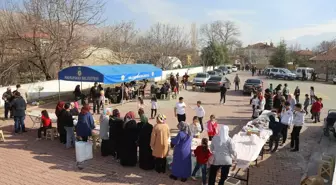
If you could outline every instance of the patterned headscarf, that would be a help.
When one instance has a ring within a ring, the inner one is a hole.
[[[112,116],[116,118],[120,118],[120,113],[118,109],[114,109],[112,113]]]
[[[135,119],[135,115],[133,111],[129,111],[125,116],[124,118],[125,122],[125,123],[131,120],[134,120]]]
[[[108,118],[112,111],[111,108],[105,108],[103,112],[103,114],[101,114],[100,118],[100,122],[104,122],[103,121],[106,116]]]
[[[192,135],[192,134],[189,126],[186,122],[182,121],[177,125],[177,127],[179,130],[184,132],[190,136]]]
[[[157,122],[158,121],[161,123],[165,123],[166,120],[166,116],[162,114],[158,114],[157,118]]]

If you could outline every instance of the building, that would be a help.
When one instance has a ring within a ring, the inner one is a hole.
[[[170,56],[165,56],[161,57],[158,61],[158,62],[156,66],[161,68],[165,70],[169,70],[178,68],[182,68],[182,62],[179,58]]]
[[[319,78],[323,78],[327,80],[331,80],[336,74],[336,47],[334,47],[326,51],[321,53],[309,59],[309,66],[315,69],[316,73],[318,74]]]
[[[273,45],[272,41],[270,44],[266,43],[258,43],[251,45],[246,46],[248,47],[242,48],[242,52],[241,52],[244,57],[244,60],[241,62],[245,63],[242,65],[253,65],[257,67],[258,68],[263,68],[271,64],[269,63],[271,56],[272,56],[276,49]]]

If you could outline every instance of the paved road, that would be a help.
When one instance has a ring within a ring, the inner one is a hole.
[[[116,185],[127,184],[154,185],[164,184],[168,185],[191,184],[196,184],[190,180],[185,183],[178,181],[173,181],[168,178],[169,173],[165,174],[158,174],[152,171],[149,172],[141,170],[137,167],[131,168],[122,167],[110,157],[101,157],[99,151],[95,152],[94,159],[86,162],[80,169],[76,166],[74,149],[67,149],[57,141],[35,141],[37,135],[36,130],[23,134],[13,136],[11,132],[12,130],[12,121],[0,122],[1,127],[5,132],[7,141],[4,143],[0,143],[0,184],[8,185],[27,184],[43,184],[47,183],[51,185],[86,184],[112,184]],[[276,153],[271,155],[266,154],[259,167],[252,167],[250,170],[250,185],[290,185],[299,184],[301,178],[311,153],[317,145],[320,135],[320,129],[319,124],[309,124],[303,130],[301,141],[301,151],[297,153],[290,153],[286,146],[282,148]],[[250,118],[252,113],[249,104],[249,97],[233,90],[228,90],[227,101],[225,105],[219,105],[219,93],[209,93],[186,91],[182,91],[180,95],[185,98],[186,105],[195,106],[197,100],[201,100],[206,111],[206,117],[215,114],[221,124],[229,125],[231,136],[239,132],[242,127]],[[175,100],[169,101],[159,101],[159,112],[164,113],[167,117],[167,124],[172,128],[176,128],[177,121],[173,114],[173,108]],[[136,111],[136,103],[132,102],[118,107],[123,115],[130,110]],[[190,121],[195,114],[191,108],[187,108],[187,121]],[[240,74],[242,82],[249,77],[249,74],[242,72]],[[27,117],[27,128],[32,126],[31,121]],[[53,112],[54,104],[50,107],[42,107]],[[317,89],[323,89],[322,86],[316,84]],[[229,75],[229,79],[233,80],[234,75]],[[149,115],[149,106],[146,110]],[[265,79],[266,83],[272,82]],[[290,83],[290,88],[294,88]],[[277,83],[283,83],[278,80]],[[153,120],[149,121],[154,124]],[[199,180],[197,183],[202,184]],[[322,94],[329,94],[325,92]]]

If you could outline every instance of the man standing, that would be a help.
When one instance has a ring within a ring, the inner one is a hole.
[[[284,84],[283,93],[283,95],[287,101],[288,98],[289,92],[289,89],[287,83]]]
[[[220,89],[220,104],[223,102],[224,105],[226,100],[226,95],[227,89],[225,85],[226,84],[223,84]]]
[[[177,118],[179,124],[182,121],[186,121],[186,110],[185,112],[186,104],[184,102],[183,96],[182,98],[181,96],[179,99],[179,102],[177,102],[175,107],[174,110],[175,115]]]
[[[98,114],[100,113],[100,112],[99,108],[100,109],[99,105],[100,105],[99,99],[100,101],[100,90],[98,86],[98,84],[99,83],[95,82],[93,87],[91,88],[90,93],[91,98],[93,102],[93,112],[96,113],[96,109]]]
[[[11,90],[11,89],[12,88],[8,87],[6,92],[3,93],[2,99],[3,99],[5,103],[4,104],[4,110],[5,108],[4,115],[5,119],[8,119],[8,113],[10,113],[10,117],[12,117],[12,113],[10,105],[10,103],[13,97]]]
[[[235,91],[240,89],[239,88],[240,79],[238,75],[237,73],[234,79],[235,87]]]
[[[21,88],[21,86],[22,85],[18,84],[16,86],[16,91],[19,92],[20,92],[21,96],[25,101],[26,103],[27,101],[27,91],[25,89]]]
[[[21,92],[15,92],[14,97],[15,95],[15,99],[11,102],[11,106],[13,111],[14,120],[15,124],[15,133],[16,133],[20,132],[20,128],[22,132],[26,132],[25,127],[24,120],[25,118],[26,102],[22,97],[20,93]]]
[[[272,110],[273,106],[273,97],[272,92],[268,89],[265,90],[265,95],[264,95],[266,103],[265,104],[265,110]]]
[[[187,71],[183,77],[184,86],[187,91],[187,87],[189,75],[188,76]]]
[[[295,96],[296,103],[300,103],[299,102],[300,91],[299,86],[296,86],[296,88],[294,92],[294,96]]]

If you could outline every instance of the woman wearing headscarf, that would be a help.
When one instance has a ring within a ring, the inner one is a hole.
[[[71,102],[71,107],[70,111],[71,115],[76,116],[80,115],[79,114],[79,107],[77,102]]]
[[[153,126],[149,123],[148,122],[148,118],[143,114],[141,114],[140,117],[140,123],[138,123],[139,134],[138,138],[139,154],[139,167],[142,169],[146,170],[150,170],[154,169],[154,159],[152,154],[152,150],[150,146],[151,134],[152,134]]]
[[[115,159],[119,159],[121,154],[122,143],[123,135],[123,128],[124,122],[121,118],[120,120],[120,113],[118,109],[114,109],[110,118],[109,123],[109,132],[110,146],[112,154],[115,158]]]
[[[101,147],[101,155],[103,156],[107,156],[111,154],[112,154],[111,149],[109,142],[109,117],[111,114],[112,110],[109,108],[105,108],[102,115],[100,117],[100,132],[99,132],[101,140],[102,140]]]
[[[210,167],[209,178],[209,180],[208,185],[215,185],[217,172],[220,168],[221,170],[221,177],[219,182],[218,185],[224,185],[224,183],[228,176],[230,167],[231,167],[233,159],[236,159],[237,155],[235,149],[234,150],[234,145],[230,137],[229,136],[229,127],[222,124],[219,128],[219,134],[215,136],[214,137],[212,141],[210,146],[210,150],[212,151],[214,158],[213,162]]]
[[[120,157],[120,164],[124,166],[135,166],[137,162],[137,144],[136,144],[138,137],[138,133],[137,124],[135,120],[135,116],[134,112],[130,111],[125,115],[124,120],[125,124],[124,125],[124,130],[122,144],[122,153]]]
[[[78,121],[76,127],[76,134],[81,137],[82,141],[87,141],[89,136],[92,136],[92,129],[96,128],[95,127],[94,123],[94,119],[91,113],[90,114],[90,109],[89,105],[84,105],[86,106],[83,106],[80,113],[78,117]]]
[[[60,136],[59,138],[61,143],[64,144],[66,144],[66,131],[64,127],[65,127],[64,123],[60,121],[61,114],[64,110],[64,106],[65,102],[61,101],[59,102],[58,103],[56,107],[55,112],[55,113],[57,117],[57,129]]]
[[[177,178],[181,178],[181,181],[184,182],[188,179],[187,178],[191,176],[191,150],[192,134],[187,123],[183,121],[182,121],[176,126],[179,130],[178,135],[170,141],[174,147],[173,159],[172,168],[172,173],[170,176],[171,179],[177,180]]]
[[[151,136],[150,146],[151,146],[153,156],[155,157],[155,170],[159,173],[165,173],[166,171],[166,158],[168,154],[169,146],[168,140],[170,136],[170,131],[168,126],[165,122],[166,118],[164,114],[159,114],[157,117],[157,123],[154,127]]]

